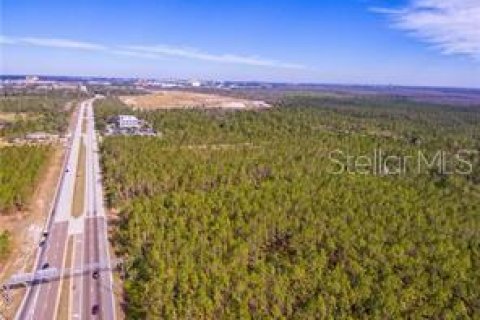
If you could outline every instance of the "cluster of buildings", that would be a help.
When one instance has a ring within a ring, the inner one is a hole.
[[[42,132],[34,132],[28,133],[23,137],[19,137],[11,139],[6,140],[5,143],[9,144],[18,145],[50,145],[55,144],[60,142],[66,143],[67,137],[57,134],[50,133],[46,132]]]
[[[7,88],[22,89],[26,88],[47,89],[56,89],[77,90],[86,92],[88,88],[97,87],[120,87],[144,90],[190,88],[194,89],[199,88],[222,89],[242,89],[253,88],[258,89],[265,88],[269,88],[273,85],[259,82],[237,81],[204,80],[190,79],[182,79],[166,78],[160,79],[138,78],[108,78],[86,77],[39,76],[35,75],[19,76],[21,75],[0,75],[0,88]]]
[[[201,87],[206,86],[206,82],[204,82],[197,80],[193,80],[171,79],[160,80],[154,79],[137,79],[133,84],[138,88],[152,88],[152,89],[156,88],[160,89],[189,88],[197,88]]]
[[[63,81],[56,79],[43,79],[37,76],[33,75],[28,75],[24,77],[18,77],[4,78],[0,79],[0,88],[23,89],[51,90],[63,90],[78,91],[86,93],[88,91],[86,85],[79,81]]]
[[[145,121],[137,118],[136,116],[130,115],[120,115],[113,117],[109,120],[107,125],[105,129],[105,135],[126,135],[149,136],[158,136],[157,132]]]
[[[255,82],[226,81],[212,80],[198,80],[192,79],[188,80],[182,79],[136,79],[132,84],[138,89],[174,89],[191,88],[195,89],[198,88],[221,89],[264,89],[271,88],[270,84]]]

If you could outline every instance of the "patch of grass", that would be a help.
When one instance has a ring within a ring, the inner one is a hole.
[[[85,112],[82,123],[82,133],[85,134],[87,129],[87,123],[86,112]]]
[[[86,181],[85,172],[85,165],[86,157],[85,152],[86,154],[85,146],[82,138],[80,145],[79,160],[78,160],[76,176],[74,194],[73,202],[72,207],[72,214],[74,217],[78,217],[82,214],[84,209],[85,195],[85,179]]]

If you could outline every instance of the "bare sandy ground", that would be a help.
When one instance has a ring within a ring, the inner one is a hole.
[[[119,98],[126,104],[138,109],[170,109],[193,108],[201,108],[210,109],[214,108],[231,109],[252,109],[267,108],[271,107],[265,102],[228,97],[212,94],[198,93],[179,91],[159,91],[151,94],[136,96],[123,96]]]

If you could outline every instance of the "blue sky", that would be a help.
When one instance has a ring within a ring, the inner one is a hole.
[[[246,1],[94,0],[71,1],[59,0],[1,0],[0,73],[5,74],[39,74],[138,77],[252,80],[360,84],[389,84],[480,87],[480,5],[478,0],[336,0]]]

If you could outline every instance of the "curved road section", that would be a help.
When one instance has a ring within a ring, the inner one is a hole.
[[[89,99],[80,104],[64,161],[64,169],[58,185],[55,199],[45,229],[48,234],[46,240],[38,249],[35,265],[35,270],[54,268],[61,270],[69,270],[69,274],[74,274],[71,279],[69,292],[62,292],[61,279],[35,283],[28,288],[15,319],[40,320],[46,320],[57,319],[60,298],[60,294],[68,294],[69,300],[67,319],[116,319],[112,275],[110,269],[110,256],[107,235],[107,221],[104,208],[102,180],[99,162],[98,145],[94,127],[93,99]],[[81,157],[85,163],[85,202],[83,214],[79,217],[73,217],[71,213],[79,158],[81,148],[85,148],[85,157]],[[73,239],[72,266],[65,266],[69,239]],[[81,129],[85,122],[85,130]]]

